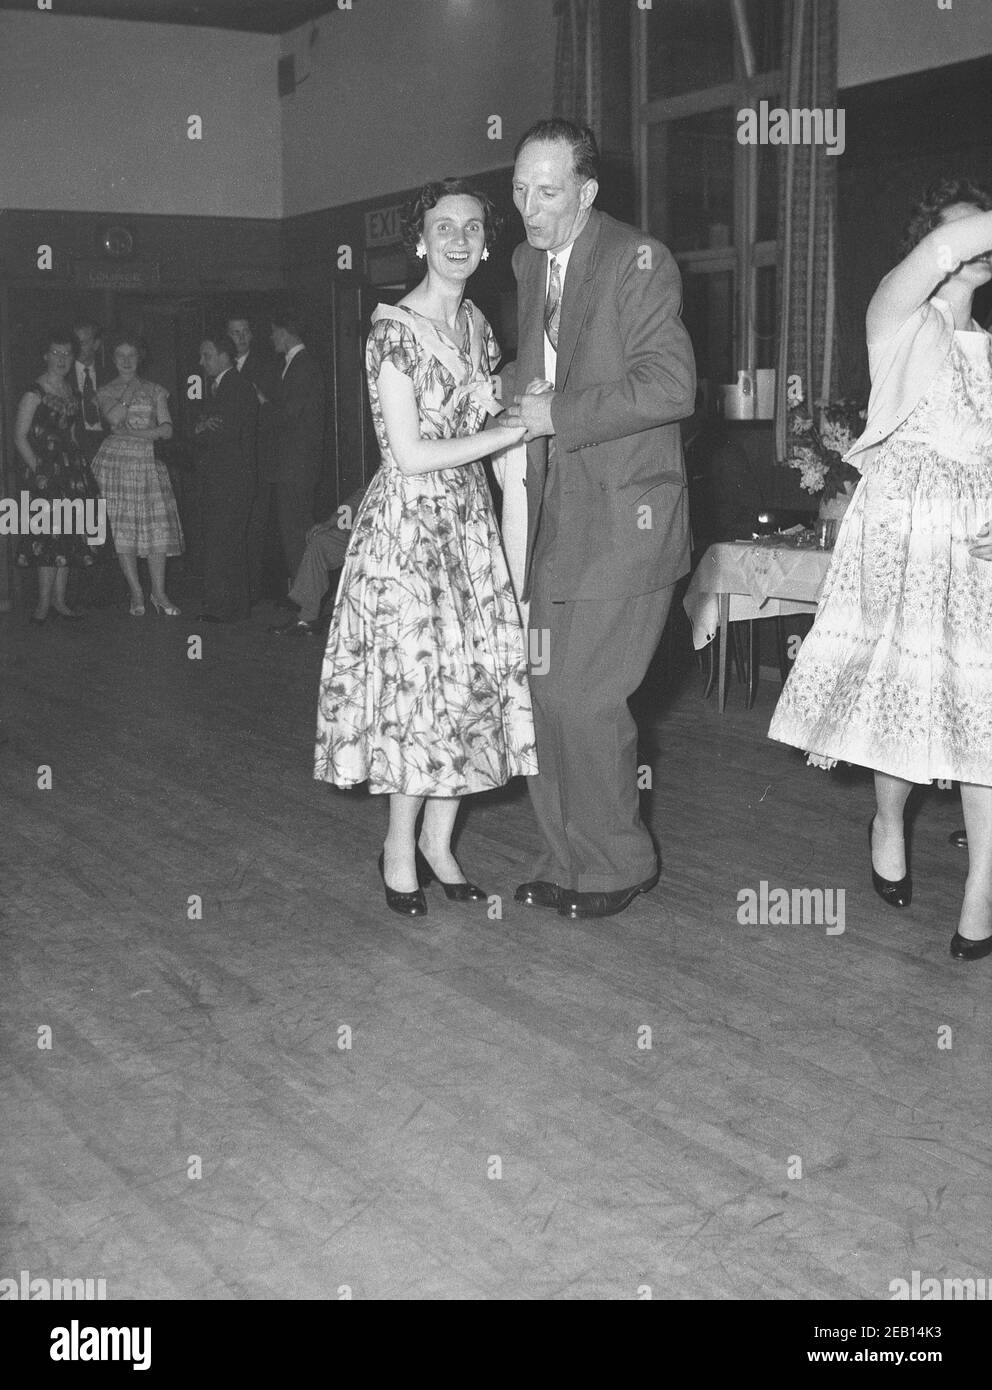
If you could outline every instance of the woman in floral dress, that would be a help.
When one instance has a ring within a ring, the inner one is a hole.
[[[974,959],[992,952],[992,562],[992,340],[972,318],[972,296],[992,275],[992,196],[968,183],[947,181],[930,192],[911,223],[905,258],[883,279],[868,308],[867,323],[872,392],[865,431],[849,453],[863,474],[843,522],[814,626],[804,642],[771,723],[770,736],[809,751],[810,761],[825,767],[840,759],[874,769],[877,809],[869,828],[872,882],[885,902],[904,908],[913,894],[905,854],[904,809],[912,785],[945,778],[960,782],[970,859],[964,898],[950,953],[959,959]]]
[[[31,498],[51,501],[96,498],[96,489],[76,436],[80,408],[67,380],[74,360],[73,334],[60,332],[49,335],[42,350],[46,370],[24,394],[19,404],[14,433],[15,444],[23,464],[24,481]],[[70,567],[90,567],[96,559],[83,534],[40,534],[20,537],[16,552],[17,566],[38,568],[37,605],[31,622],[41,626],[52,612],[65,620],[82,617],[66,604],[66,588]]]
[[[500,355],[489,324],[474,305],[463,298],[466,281],[489,250],[495,217],[487,199],[461,180],[426,185],[406,217],[406,242],[426,264],[427,276],[397,307],[378,305],[366,351],[370,404],[383,461],[356,516],[329,633],[320,686],[315,776],[344,788],[368,781],[370,792],[390,795],[389,825],[379,863],[389,907],[408,916],[427,912],[422,886],[436,876],[452,899],[485,900],[483,892],[466,881],[450,850],[459,798],[537,771],[523,634],[481,459],[523,438],[523,429],[498,426],[481,433],[487,414],[498,414],[491,375]],[[423,807],[419,845],[415,825]]]

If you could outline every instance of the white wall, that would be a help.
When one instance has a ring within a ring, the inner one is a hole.
[[[838,80],[841,87],[859,85],[992,54],[992,0],[951,0],[951,9],[939,9],[937,0],[838,0]]]
[[[450,173],[471,172],[508,165],[516,137],[531,122],[549,114],[553,49],[552,0],[363,0],[351,11],[335,11],[317,21],[318,44],[309,46],[310,25],[280,38],[218,30],[85,19],[46,12],[0,12],[0,207],[276,218],[355,201]],[[992,0],[954,0],[947,11],[934,0],[839,0],[839,80],[842,88],[992,53]],[[290,98],[278,99],[274,73],[280,51],[296,54],[298,76],[310,75]],[[185,121],[192,112],[204,118],[204,140],[188,141]],[[487,120],[493,114],[503,117],[503,141],[487,139]]]
[[[217,30],[69,17],[47,12],[1,12],[0,17],[0,207],[277,218],[282,214],[280,110],[275,81],[280,42],[275,36],[238,34]],[[187,116],[203,117],[203,141],[187,140]]]
[[[283,103],[284,208],[287,216],[350,202],[448,175],[477,172],[510,164],[516,138],[534,121],[550,115],[553,56],[552,0],[360,0],[352,11],[335,11],[317,21],[318,44],[309,46],[310,25],[283,36],[283,52],[296,54],[297,76],[310,75]],[[493,113],[503,118],[503,140],[487,139],[487,119]]]

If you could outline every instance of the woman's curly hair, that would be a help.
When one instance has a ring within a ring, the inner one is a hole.
[[[955,179],[945,178],[928,188],[923,197],[915,206],[905,230],[900,250],[902,257],[907,255],[929,234],[941,224],[942,215],[947,207],[957,204],[971,205],[980,211],[992,211],[992,194],[980,185],[969,179]]]
[[[139,369],[144,366],[148,355],[147,342],[140,333],[129,328],[125,327],[113,333],[109,340],[108,347],[111,359],[118,348],[125,346],[133,348],[137,352]]]
[[[409,255],[415,258],[417,245],[423,234],[426,214],[443,198],[449,196],[467,196],[476,200],[482,208],[486,250],[492,250],[501,229],[503,218],[489,198],[468,180],[457,178],[447,178],[443,180],[425,184],[413,200],[404,207],[401,223],[403,241]]]

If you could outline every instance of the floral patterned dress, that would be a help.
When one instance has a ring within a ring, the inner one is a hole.
[[[356,515],[328,637],[319,695],[315,777],[346,788],[368,780],[370,792],[454,797],[498,787],[516,775],[537,773],[537,765],[522,629],[482,463],[406,476],[391,456],[378,398],[378,376],[385,361],[410,377],[416,394],[422,439],[447,439],[478,433],[492,399],[490,374],[499,359],[489,323],[469,301],[464,302],[470,332],[466,352],[457,348],[426,319],[403,307],[377,306],[366,350],[370,405],[383,460]]]
[[[920,783],[946,778],[992,785],[992,562],[969,556],[969,540],[992,515],[992,339],[982,331],[956,331],[948,358],[925,397],[864,466],[864,473],[841,527],[814,626],[803,643],[772,720],[769,736],[809,751],[811,763],[828,767],[840,759]]]
[[[24,484],[32,499],[77,499],[96,498],[98,494],[75,433],[81,411],[76,399],[45,391],[40,383],[29,388],[28,394],[37,398],[38,403],[28,432],[29,444],[38,462],[36,470],[23,469]],[[88,567],[95,563],[96,553],[81,534],[63,535],[28,535],[20,537],[16,551],[16,564],[21,567]]]

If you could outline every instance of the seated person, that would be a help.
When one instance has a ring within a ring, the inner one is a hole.
[[[342,507],[348,509],[348,517],[353,520],[367,489],[363,484],[345,499],[330,518],[311,527],[307,533],[305,550],[289,593],[289,599],[300,607],[297,616],[284,624],[271,626],[268,632],[282,636],[311,636],[316,633],[322,601],[331,585],[331,575],[342,568],[352,530],[342,526],[339,515]]]

